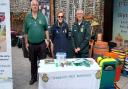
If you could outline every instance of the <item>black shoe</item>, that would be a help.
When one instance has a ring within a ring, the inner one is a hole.
[[[29,81],[29,85],[30,85],[34,84],[37,80],[38,79],[32,79]]]

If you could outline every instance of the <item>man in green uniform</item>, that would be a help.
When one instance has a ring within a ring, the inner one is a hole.
[[[27,16],[25,18],[24,26],[25,32],[24,30],[25,34],[25,43],[26,47],[29,51],[29,59],[31,62],[31,79],[29,83],[31,85],[35,82],[37,81],[37,60],[40,59],[44,59],[46,56],[46,47],[48,47],[49,38],[49,34],[47,29],[48,27],[45,17],[40,11],[39,13],[39,4],[37,0],[32,0],[31,3],[31,12],[27,14]],[[44,40],[47,39],[46,41]]]
[[[76,57],[79,58],[85,58],[89,57],[89,41],[91,36],[90,31],[91,33],[90,26],[90,22],[86,21],[83,19],[84,13],[82,9],[78,9],[76,12],[76,22],[74,22],[72,29],[72,42],[75,54]]]

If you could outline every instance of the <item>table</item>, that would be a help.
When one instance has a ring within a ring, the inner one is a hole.
[[[92,62],[92,65],[90,67],[82,66],[72,66],[60,67],[56,67],[55,64],[46,64],[45,65],[44,60],[41,60],[39,64],[38,72],[39,76],[39,82],[38,89],[99,89],[100,83],[100,75],[98,78],[97,74],[99,74],[100,67],[98,65],[95,61],[95,60],[91,58],[86,58]],[[75,58],[73,59],[66,59],[69,60],[76,60]]]
[[[0,80],[0,89],[13,89],[13,80],[9,79],[11,80]]]

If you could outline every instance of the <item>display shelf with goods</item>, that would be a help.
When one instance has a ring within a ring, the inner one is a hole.
[[[11,12],[26,12],[30,11],[30,1],[28,0],[10,0],[10,8]]]
[[[30,1],[28,0],[10,0],[10,12],[11,10],[10,14],[11,18],[10,16],[11,22],[11,28],[16,30],[16,32],[22,32],[23,28],[23,21],[25,17],[26,13],[30,12]]]
[[[77,8],[82,8],[84,11],[86,16],[93,16],[98,21],[101,28],[102,30],[103,26],[102,27],[103,23],[103,17],[104,19],[103,15],[104,11],[103,12],[104,8],[103,10],[104,6],[104,1],[102,0],[55,0],[55,6],[54,4],[55,9],[55,13],[56,15],[56,11],[61,8],[64,9],[65,15],[65,19],[68,23],[69,24],[69,28],[71,29],[73,22],[74,24],[75,18],[75,12]],[[56,17],[55,18],[56,20]]]
[[[126,55],[125,61],[124,70],[127,77],[128,75],[128,47],[125,51]]]
[[[118,55],[118,59],[120,62],[120,68],[123,76],[127,76],[128,74],[127,70],[128,72],[127,67],[128,69],[127,64],[127,52],[128,48],[123,46],[119,46],[121,47],[116,47],[111,50],[112,53],[116,53]]]
[[[124,65],[125,69],[124,69],[126,73],[126,76],[128,76],[128,56],[125,60],[125,67]]]
[[[27,13],[28,12],[11,12],[10,16],[11,14],[10,19],[11,17],[11,28],[16,30],[18,32],[22,32],[23,30],[23,23],[25,16]]]

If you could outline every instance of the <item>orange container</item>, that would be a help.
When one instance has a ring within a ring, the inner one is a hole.
[[[100,41],[96,41],[95,44],[96,47],[101,48],[107,48],[108,46],[108,42]]]
[[[104,53],[109,51],[108,43],[106,42],[100,41],[96,41],[94,46],[93,49],[93,57],[96,58],[101,55],[104,55]]]
[[[111,57],[115,59],[119,57],[117,53],[107,52],[106,53],[105,51],[104,56],[109,57]]]

